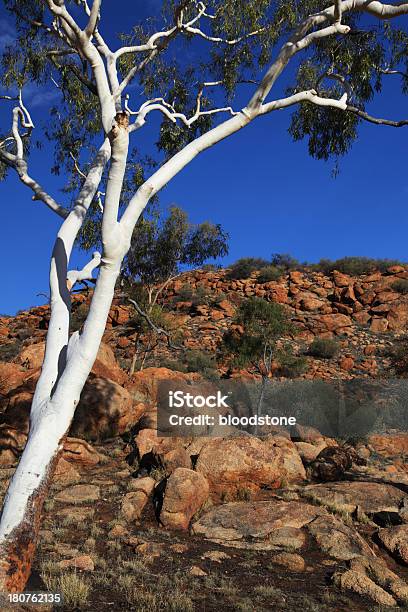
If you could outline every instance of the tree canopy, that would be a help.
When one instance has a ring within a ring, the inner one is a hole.
[[[157,213],[147,218],[141,218],[133,233],[130,250],[125,260],[124,275],[132,281],[140,281],[144,286],[149,287],[162,282],[176,275],[183,269],[202,266],[206,261],[224,257],[228,252],[228,236],[219,225],[206,222],[199,224],[194,224],[189,221],[187,213],[176,206],[172,206],[167,217]]]

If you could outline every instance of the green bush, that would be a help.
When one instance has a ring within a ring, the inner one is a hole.
[[[390,286],[393,290],[402,294],[408,294],[408,280],[404,279],[398,279]]]
[[[291,256],[290,254],[282,254],[276,253],[272,255],[271,265],[276,267],[281,268],[287,271],[302,267],[299,261]]]
[[[71,330],[74,332],[80,330],[86,319],[88,314],[89,309],[89,305],[85,303],[80,303],[75,309],[72,313],[71,318]]]
[[[402,265],[400,261],[388,259],[374,259],[366,257],[356,256],[349,256],[334,261],[327,259],[321,259],[318,264],[313,264],[311,267],[326,274],[332,273],[333,269],[352,276],[357,276],[365,274],[370,274],[376,271],[385,272],[390,267],[396,265]]]
[[[215,380],[219,378],[217,370],[217,364],[214,356],[210,353],[198,350],[187,350],[184,354],[180,353],[177,358],[165,358],[160,361],[160,366],[165,367],[174,371],[183,372],[196,372],[209,380]]]
[[[277,356],[279,363],[279,374],[287,378],[295,378],[301,376],[307,369],[307,360],[303,356],[299,356],[295,355],[290,347],[286,346],[284,349],[279,352]]]
[[[15,341],[16,342],[11,342],[1,345],[0,346],[0,361],[7,362],[11,362],[19,353],[21,349],[21,342]]]
[[[177,294],[173,299],[174,304],[181,302],[192,302],[193,306],[204,305],[208,305],[213,301],[213,296],[204,286],[200,286],[195,290],[188,284],[184,284]]]
[[[313,357],[318,358],[331,359],[338,353],[339,349],[339,345],[337,341],[330,339],[319,338],[315,338],[311,344],[309,348],[309,354]]]
[[[205,378],[212,380],[218,379],[217,364],[214,356],[210,353],[198,350],[187,350],[184,356],[184,363],[187,372],[196,372],[200,374]]]
[[[278,280],[284,274],[284,270],[273,265],[269,265],[262,269],[257,279],[259,283],[264,283]]]
[[[236,261],[231,267],[229,271],[226,276],[230,279],[236,280],[245,279],[249,277],[251,273],[255,271],[260,270],[270,265],[268,261],[264,259],[260,258],[242,258]]]
[[[387,351],[387,355],[390,359],[392,368],[394,369],[397,376],[408,377],[408,338],[401,338]]]

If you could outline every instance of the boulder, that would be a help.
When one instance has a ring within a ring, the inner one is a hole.
[[[388,325],[389,329],[393,331],[397,331],[404,330],[408,323],[408,303],[401,303],[399,304],[392,304],[387,316]]]
[[[378,317],[373,317],[371,321],[370,330],[375,333],[381,333],[387,331],[389,323],[386,319]]]
[[[26,347],[21,351],[16,360],[16,361],[27,369],[30,370],[41,368],[44,359],[45,351],[45,342],[38,342],[40,343],[33,344]]]
[[[0,427],[0,466],[15,465],[16,463],[25,446],[27,438],[26,434],[3,423]]]
[[[374,582],[367,574],[355,571],[356,570],[349,570],[339,575],[335,575],[335,584],[342,590],[352,591],[360,596],[364,598],[368,598],[379,605],[389,607],[395,607],[397,604],[396,600],[388,593]]]
[[[321,315],[316,318],[316,331],[319,331],[319,328],[331,332],[339,333],[352,325],[352,320],[348,315],[340,314],[328,314],[324,315]]]
[[[382,606],[396,606],[397,602],[405,606],[408,601],[408,585],[396,574],[389,569],[383,559],[379,558],[367,557],[362,556],[353,558],[349,562],[349,569],[343,573],[337,572],[334,576],[334,582],[339,588],[352,591],[363,597],[367,597],[376,603]]]
[[[306,525],[320,516],[324,516],[328,513],[324,509],[305,503],[294,501],[286,502],[275,499],[270,501],[238,502],[230,502],[214,508],[202,516],[192,526],[192,532],[197,535],[201,535],[215,543],[238,548],[246,548],[256,550],[273,550],[279,547],[284,547],[293,539],[301,547],[305,541],[305,537],[301,529]]]
[[[168,479],[161,511],[160,516],[161,523],[166,527],[172,529],[187,530],[193,515],[201,508],[208,498],[209,492],[209,487],[205,478],[200,474],[192,470],[184,468],[177,468]]]
[[[115,355],[112,349],[108,344],[101,342],[95,362],[91,371],[97,376],[107,378],[121,385],[122,385],[128,380],[127,374],[122,370],[117,362]]]
[[[391,485],[382,483],[357,481],[355,482],[336,482],[328,484],[308,485],[302,489],[302,493],[305,497],[313,499],[313,501],[325,506],[334,507],[340,511],[351,513],[355,512],[358,508],[366,514],[372,516],[378,513],[385,512],[398,514],[399,510],[405,499],[408,501],[408,495]]]
[[[140,517],[154,489],[155,484],[155,480],[149,477],[145,477],[132,481],[132,491],[126,494],[122,500],[121,509],[121,514],[126,521],[130,522],[137,521]]]
[[[348,526],[335,517],[330,515],[326,515],[318,517],[307,525],[308,531],[314,538],[322,551],[339,560],[348,560],[360,555],[367,556],[373,556],[371,549],[354,528]]]
[[[221,496],[225,491],[236,492],[240,489],[256,490],[263,486],[278,488],[285,482],[294,482],[304,480],[306,476],[302,462],[294,444],[288,439],[278,436],[269,436],[264,442],[252,436],[220,438],[211,439],[201,450],[196,465],[196,470],[207,478],[213,494]]]
[[[379,530],[378,537],[385,548],[399,560],[408,565],[408,524],[404,524]]]
[[[0,362],[0,396],[5,396],[9,394],[9,392],[18,387],[22,384],[26,376],[26,372],[20,365],[13,363],[4,362]]]
[[[226,299],[222,300],[218,303],[218,308],[225,312],[226,316],[231,317],[235,315],[236,310],[232,303]]]
[[[62,457],[58,461],[54,474],[53,479],[53,484],[57,484],[59,486],[67,486],[72,485],[79,482],[81,478],[79,473],[72,464],[67,461]]]
[[[321,300],[314,298],[303,298],[300,302],[300,306],[302,310],[309,311],[316,311],[318,310],[324,306],[324,302]]]
[[[125,386],[136,402],[141,402],[155,406],[157,403],[157,396],[159,385],[162,381],[189,382],[201,380],[200,374],[194,373],[190,373],[186,374],[181,372],[174,371],[167,368],[157,368],[151,367],[134,373],[131,379]]]
[[[73,420],[70,432],[72,436],[93,440],[99,440],[120,435],[131,429],[138,421],[143,413],[144,407],[136,404],[128,391],[112,380],[95,376],[91,374],[85,386]]]
[[[119,305],[115,305],[111,307],[108,316],[107,324],[112,326],[123,325],[129,321],[131,316],[128,308],[124,306]]]
[[[341,271],[334,270],[333,273],[333,280],[336,286],[337,287],[341,288],[350,286],[353,282],[351,277],[350,276],[340,272]]]
[[[78,464],[82,466],[93,466],[98,464],[100,460],[100,455],[90,444],[83,440],[68,437],[64,442],[63,458],[68,462]]]
[[[114,353],[110,346],[102,342],[100,345],[98,352],[92,371],[95,375],[113,380],[119,384],[123,384],[127,378],[126,374],[119,366],[114,355]],[[22,350],[17,359],[18,363],[23,365],[30,370],[41,368],[43,362],[45,351],[45,341],[39,343],[30,345]]]

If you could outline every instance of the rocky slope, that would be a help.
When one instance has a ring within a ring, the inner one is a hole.
[[[45,504],[43,529],[30,589],[64,590],[66,609],[95,609],[210,610],[245,610],[294,609],[301,605],[305,610],[372,610],[374,606],[401,607],[408,606],[408,434],[402,431],[375,433],[349,446],[301,424],[289,432],[272,427],[260,437],[235,431],[225,437],[159,438],[156,429],[159,380],[176,380],[180,386],[194,381],[211,386],[196,372],[178,372],[158,365],[171,354],[164,344],[148,355],[147,368],[130,376],[127,371],[134,349],[135,332],[132,309],[117,297],[110,313],[107,330],[60,458],[50,499]],[[286,304],[300,333],[292,340],[296,352],[306,354],[313,337],[338,338],[342,350],[332,361],[308,357],[304,378],[379,378],[391,372],[385,349],[406,332],[408,297],[391,289],[397,279],[408,279],[406,268],[394,267],[386,273],[354,278],[335,272],[330,277],[315,273],[291,272],[278,282],[258,284],[256,276],[243,281],[229,281],[223,271],[186,273],[169,286],[163,300],[172,323],[181,330],[186,347],[215,351],[224,332],[232,323],[236,306],[243,297],[255,295]],[[4,493],[28,434],[30,403],[42,361],[49,311],[46,305],[0,319],[0,488]],[[83,292],[74,297],[74,319],[77,324],[90,296]],[[186,284],[193,290],[193,299],[187,300]]]

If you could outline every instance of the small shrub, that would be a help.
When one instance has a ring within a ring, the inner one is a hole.
[[[64,605],[71,609],[77,608],[82,609],[87,602],[90,592],[90,586],[87,580],[78,574],[76,573],[64,573],[59,576],[45,573],[41,575],[46,587],[49,591],[62,593]]]
[[[398,279],[390,286],[393,290],[402,294],[408,294],[408,280],[406,279]]]
[[[397,341],[394,346],[390,348],[387,352],[387,356],[390,358],[392,366],[395,371],[396,375],[403,377],[408,377],[408,338],[404,338]]]
[[[245,279],[249,277],[251,273],[257,270],[260,270],[268,266],[269,266],[269,262],[261,258],[253,258],[242,258],[236,261],[231,267],[229,271],[226,276],[230,279],[235,280]]]
[[[330,359],[334,357],[338,353],[339,349],[339,345],[335,340],[329,339],[319,338],[315,338],[311,344],[309,348],[309,354],[313,357],[317,358]]]
[[[71,316],[71,327],[72,331],[79,331],[84,323],[88,314],[89,306],[85,303],[81,303],[73,312]]]
[[[280,365],[279,373],[283,376],[287,378],[296,378],[302,375],[307,369],[307,360],[303,357],[298,357],[292,354],[288,353],[282,358],[282,356],[279,361]]]
[[[321,259],[319,263],[311,266],[314,269],[322,272],[328,274],[334,270],[353,276],[357,276],[365,274],[369,274],[379,270],[382,273],[386,272],[389,267],[396,265],[402,265],[401,261],[388,259],[374,259],[366,257],[356,256],[349,256],[334,261],[327,259]]]
[[[160,360],[160,367],[167,368],[167,369],[179,372],[184,372],[188,371],[184,363],[180,360],[178,359],[164,358]]]
[[[194,350],[190,350],[185,352],[184,361],[187,372],[198,372],[205,378],[212,380],[218,378],[216,361],[213,355],[204,351]]]
[[[262,269],[257,279],[259,283],[264,283],[278,280],[284,274],[284,270],[273,265],[269,265]]]
[[[300,262],[294,258],[289,254],[282,254],[276,253],[272,255],[271,264],[276,267],[284,269],[286,271],[292,270],[301,267]]]
[[[209,272],[222,270],[222,265],[220,264],[204,264],[201,268],[201,270]]]
[[[21,343],[17,341],[18,342],[10,342],[6,344],[0,345],[0,361],[9,362],[16,358],[20,351],[21,347]]]
[[[181,302],[192,302],[193,306],[204,305],[209,305],[213,298],[212,294],[204,287],[199,285],[195,291],[189,284],[185,284],[179,291],[173,299],[173,304]]]

